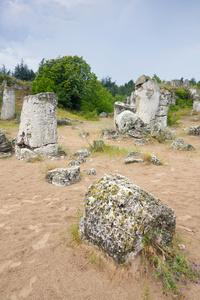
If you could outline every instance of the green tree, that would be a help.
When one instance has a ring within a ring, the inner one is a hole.
[[[95,110],[99,112],[105,110],[103,111],[109,112],[110,108],[110,102],[112,97],[110,93],[104,89],[102,91],[102,87],[95,74],[91,72],[91,68],[82,57],[74,56],[65,56],[63,57],[58,57],[57,59],[45,60],[43,59],[40,64],[35,80],[33,81],[31,94],[36,94],[42,92],[55,92],[58,96],[58,102],[59,106],[71,109],[76,110],[94,111]]]
[[[5,65],[3,63],[1,70],[0,68],[0,73],[3,74],[10,75],[11,71],[6,69]]]
[[[193,86],[197,84],[197,83],[194,77],[192,77],[190,81],[190,84]]]
[[[33,70],[28,68],[27,64],[24,63],[23,59],[22,59],[20,64],[18,64],[15,66],[13,74],[12,74],[15,78],[26,81],[30,81],[34,80],[35,76],[36,76]]]
[[[152,79],[156,79],[158,83],[161,83],[162,81],[155,73],[152,78]]]

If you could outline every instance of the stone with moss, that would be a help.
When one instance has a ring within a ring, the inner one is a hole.
[[[84,201],[85,213],[79,224],[79,231],[83,239],[97,246],[110,255],[117,264],[122,264],[136,256],[143,247],[143,241],[144,235],[151,231],[159,242],[164,245],[170,245],[175,231],[175,218],[174,211],[170,208],[166,206],[156,197],[133,183],[125,177],[119,174],[113,174],[109,175],[105,174],[103,177],[93,183],[86,192]]]
[[[66,169],[62,168],[58,168],[53,170],[51,170],[46,173],[45,180],[50,183],[60,187],[70,186],[68,185],[74,184],[80,181],[81,179],[80,167],[78,166],[76,166],[71,168]]]

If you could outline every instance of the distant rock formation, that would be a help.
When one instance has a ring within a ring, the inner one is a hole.
[[[3,93],[3,100],[1,112],[1,119],[4,120],[8,120],[13,118],[15,113],[15,91],[13,87],[9,87],[8,88],[7,83],[5,79],[2,84],[3,88],[4,88]]]

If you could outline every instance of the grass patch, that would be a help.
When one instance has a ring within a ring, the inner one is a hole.
[[[42,156],[40,155],[38,155],[34,157],[30,157],[25,160],[28,162],[34,163],[37,162],[42,162],[43,160]]]
[[[83,214],[78,208],[77,213],[77,221],[74,223],[69,227],[70,239],[68,243],[67,242],[67,247],[68,247],[75,243],[76,245],[80,245],[82,243],[82,239],[79,233],[79,222],[83,215]]]
[[[142,251],[143,263],[144,268],[146,273],[151,273],[151,276],[158,280],[163,289],[163,293],[167,295],[170,294],[174,297],[181,299],[183,297],[184,289],[188,289],[190,282],[199,282],[200,272],[200,268],[194,263],[190,263],[187,258],[186,254],[183,250],[179,250],[178,245],[178,241],[176,241],[176,237],[171,247],[165,247],[160,244],[154,237],[153,233],[149,233],[144,236],[143,243],[144,247]]]
[[[123,155],[127,155],[130,151],[124,148],[119,148],[119,146],[114,146],[106,145],[103,140],[94,140],[93,143],[93,145],[90,145],[89,150],[94,153],[109,154],[107,155],[114,156]]]

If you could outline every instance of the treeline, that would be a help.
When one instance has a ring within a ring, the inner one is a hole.
[[[10,75],[14,77],[23,81],[33,81],[35,79],[36,75],[32,69],[29,69],[28,65],[25,63],[24,62],[22,58],[21,62],[16,65],[13,72],[10,71],[12,70],[7,70],[4,64],[3,64],[1,69],[0,67],[0,74]]]

